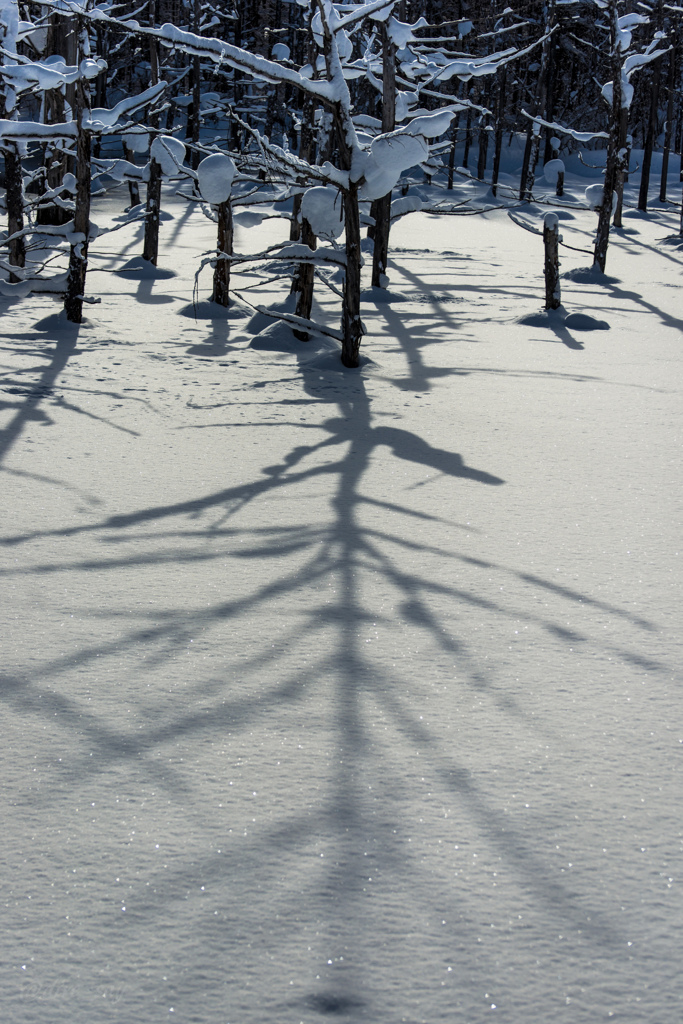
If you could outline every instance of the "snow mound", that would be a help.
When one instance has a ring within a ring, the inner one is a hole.
[[[54,333],[58,334],[66,332],[76,332],[83,328],[92,328],[95,326],[94,322],[84,317],[79,325],[67,320],[66,313],[63,309],[60,312],[51,314],[43,318],[34,324],[35,331]]]
[[[140,256],[136,256],[127,261],[124,265],[116,270],[116,273],[121,274],[143,280],[161,280],[175,277],[176,273],[169,269],[157,267],[149,261]]]
[[[253,227],[261,224],[263,220],[267,217],[266,213],[252,211],[250,210],[244,210],[235,213],[233,219],[235,223],[243,227]]]
[[[567,313],[562,306],[556,310],[549,309],[540,311],[517,318],[514,322],[521,325],[536,327],[547,327],[560,326],[579,331],[604,330],[610,330],[609,323],[582,312]]]
[[[588,314],[580,312],[575,312],[567,315],[564,321],[564,325],[568,328],[581,331],[602,330],[609,330],[610,326],[608,322],[596,318]]]
[[[270,321],[268,326],[252,338],[249,344],[249,348],[259,351],[284,355],[297,355],[302,346],[311,343],[301,341],[294,336],[291,326],[283,321]]]
[[[608,275],[601,272],[596,263],[592,267],[587,267],[575,268],[560,275],[565,279],[585,283],[593,283],[602,284],[619,283],[620,279]]]
[[[200,320],[223,320],[243,318],[244,314],[243,309],[237,309],[233,306],[225,307],[217,303],[210,300],[206,300],[195,303],[189,303],[178,310],[178,314],[189,319]]]

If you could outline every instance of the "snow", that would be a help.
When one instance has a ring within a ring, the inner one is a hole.
[[[331,241],[340,237],[344,229],[344,218],[343,199],[339,190],[332,187],[314,187],[306,190],[302,196],[301,205],[301,216],[308,221],[315,235],[319,238]]]
[[[215,153],[204,158],[199,164],[197,171],[199,188],[203,198],[208,202],[214,204],[220,204],[227,201],[230,197],[232,188],[232,183],[236,172],[236,168],[233,160],[225,154]]]
[[[548,1024],[669,1022],[681,1019],[679,944],[681,915],[680,505],[681,368],[680,253],[659,243],[676,230],[678,211],[627,212],[610,242],[607,277],[583,271],[591,255],[562,249],[563,311],[543,316],[543,241],[498,210],[460,221],[416,211],[393,225],[390,250],[391,301],[363,300],[362,370],[343,370],[333,338],[296,343],[290,330],[239,304],[206,318],[210,280],[199,280],[200,319],[188,316],[199,258],[215,248],[215,225],[165,188],[159,269],[130,260],[141,250],[140,227],[130,223],[91,248],[88,291],[102,296],[85,326],[67,325],[50,296],[3,297],[0,460],[3,474],[1,632],[3,887],[0,1011],[11,1024],[151,1024],[158,1021],[253,1024],[305,1021]],[[567,160],[566,207],[554,206],[566,243],[590,251],[596,217],[580,206],[586,182]],[[252,265],[233,268],[233,286],[256,304],[287,307],[289,281],[268,282]],[[235,251],[260,251],[289,236],[285,220],[235,228]],[[115,223],[129,199],[125,186],[93,202],[98,224]],[[338,298],[316,284],[315,320],[338,327]],[[487,185],[459,180],[453,200],[491,201]],[[525,214],[540,230],[547,207],[528,203]]]
[[[275,43],[271,49],[271,56],[273,60],[280,61],[290,60],[290,47],[283,43]]]
[[[183,164],[186,148],[182,141],[172,136],[162,135],[154,139],[150,147],[150,157],[158,162],[165,177],[172,177],[184,173]]]
[[[546,161],[543,167],[544,178],[549,184],[556,185],[557,181],[558,175],[565,172],[565,164],[561,159],[557,158]]]

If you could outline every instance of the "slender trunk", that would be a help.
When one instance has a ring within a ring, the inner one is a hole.
[[[149,166],[149,177],[147,187],[145,229],[143,251],[143,258],[156,266],[158,258],[162,173],[160,164],[151,158]]]
[[[463,155],[463,166],[466,170],[468,168],[469,154],[471,139],[472,109],[473,108],[469,107],[467,113],[464,150]]]
[[[64,305],[67,319],[71,322],[79,324],[82,322],[82,313],[87,267],[91,186],[91,133],[82,129],[83,118],[89,111],[89,87],[86,79],[80,79],[76,84],[75,109],[78,131],[76,154],[76,193],[74,219],[74,232],[83,239],[71,244],[67,285]]]
[[[447,190],[452,190],[454,178],[455,156],[457,140],[457,128],[455,124],[451,130],[452,138],[449,153]]]
[[[530,197],[527,194],[527,179],[531,153],[533,132],[534,124],[530,123],[527,128],[526,138],[520,180],[519,200],[523,200]]]
[[[23,205],[23,178],[21,161],[16,143],[6,143],[3,149],[5,164],[6,184],[6,203],[8,218],[8,236],[22,231],[24,226]],[[9,244],[9,264],[21,268],[25,267],[25,244],[23,236],[12,240]],[[21,280],[18,276],[10,273],[9,279],[12,283]]]
[[[611,40],[611,55],[613,92],[609,139],[602,204],[600,209],[594,251],[594,262],[604,274],[606,263],[606,259],[612,215],[612,198],[618,177],[620,131],[622,120],[622,98],[621,79],[623,59],[619,45],[619,34],[617,0],[610,0],[609,9]]]
[[[372,287],[385,287],[391,219],[391,192],[375,201],[375,219],[372,276]],[[387,34],[386,27],[383,22],[380,29],[383,46],[382,128],[383,133],[394,131],[395,126],[396,98],[395,69],[395,61],[396,47]]]
[[[672,136],[672,129],[674,113],[676,55],[676,47],[677,39],[675,36],[673,47],[669,55],[669,71],[667,87],[668,93],[666,121],[661,174],[659,200],[665,203],[667,194],[667,179]]]
[[[358,185],[352,182],[344,192],[345,227],[346,237],[346,269],[343,292],[342,329],[343,334],[341,359],[344,366],[355,369],[359,364],[359,352],[363,331],[363,327],[360,315],[361,270],[361,240],[358,198]]]
[[[497,85],[496,108],[494,143],[494,155],[492,171],[492,192],[495,197],[497,195],[500,166],[502,152],[503,132],[503,121],[505,108],[506,88],[506,70],[504,66],[500,73]]]
[[[620,113],[619,136],[618,146],[619,156],[615,185],[615,189],[617,196],[617,202],[613,222],[615,228],[621,229],[623,225],[622,221],[624,186],[628,178],[627,170],[630,163],[630,149],[628,133],[628,108],[622,107]]]
[[[310,319],[311,315],[314,286],[314,265],[310,263],[301,263],[297,274],[294,279],[292,291],[296,290],[297,294],[296,314],[306,319]],[[303,217],[301,225],[301,241],[311,249],[315,250],[317,246],[317,238],[307,220]],[[295,329],[293,333],[300,340],[309,341],[309,333]]]
[[[131,208],[140,204],[140,196],[139,185],[137,181],[129,178],[128,183]],[[130,163],[135,164],[135,153],[129,147],[124,144],[124,158]]]
[[[160,163],[151,158],[149,168],[149,177],[147,186],[145,223],[143,253],[143,258],[156,266],[158,257],[161,193],[162,176]],[[159,68],[157,44],[155,38],[150,36],[150,60],[151,84],[156,85],[159,80]],[[155,0],[150,0],[149,11],[150,26],[155,26],[156,6]],[[150,126],[154,129],[158,129],[158,115],[153,115],[150,119]]]
[[[545,309],[558,309],[561,304],[561,294],[559,264],[559,221],[556,214],[550,213],[545,215],[543,233],[545,256],[545,264],[544,268],[545,276],[546,296]]]
[[[535,178],[535,172],[540,150],[541,132],[541,125],[533,123],[528,132],[525,149],[524,160],[520,188],[520,199],[531,200]],[[552,37],[548,37],[543,44],[539,72],[535,108],[535,116],[542,116],[546,112],[548,91],[548,79]],[[555,18],[554,0],[549,0],[548,4],[544,9],[545,22],[544,27],[546,32],[550,30],[554,24]]]
[[[68,162],[68,158],[59,142],[46,145],[44,158],[45,166],[44,184],[47,190],[53,190],[61,186]],[[58,205],[53,200],[49,200],[43,205],[39,205],[36,214],[36,223],[42,225],[63,225],[71,219],[70,211]],[[65,123],[66,119],[64,96],[58,88],[45,92],[45,121],[50,124]]]
[[[217,244],[218,252],[218,258],[214,269],[212,301],[225,307],[229,306],[230,271],[231,265],[229,259],[221,259],[221,254],[232,255],[233,249],[233,222],[231,201],[229,199],[217,206],[218,222]]]
[[[489,134],[486,114],[481,116],[480,121],[478,154],[477,169],[476,175],[479,180],[484,180],[486,168],[488,150]],[[484,90],[483,101],[483,105],[488,107],[490,95],[490,86],[488,82]]]
[[[658,108],[659,88],[661,73],[660,63],[658,60],[653,71],[650,111],[645,140],[638,205],[638,210],[647,211],[648,194],[650,175]]]

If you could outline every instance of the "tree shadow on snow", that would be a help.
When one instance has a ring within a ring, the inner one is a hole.
[[[104,555],[66,563],[54,559],[15,572],[39,577],[66,569],[105,576],[123,567],[158,572],[160,567],[221,560],[233,568],[268,565],[267,578],[255,571],[253,584],[199,608],[170,593],[163,611],[123,607],[84,611],[94,622],[118,623],[118,635],[33,663],[30,677],[0,676],[0,695],[10,707],[86,739],[81,754],[60,772],[60,783],[82,788],[84,778],[116,768],[143,775],[175,800],[188,800],[187,824],[200,832],[211,825],[198,801],[193,807],[194,777],[159,753],[168,746],[220,735],[223,744],[268,727],[274,716],[302,716],[313,730],[324,720],[330,736],[330,784],[318,793],[313,814],[292,795],[289,809],[251,836],[225,840],[225,850],[184,856],[169,870],[149,867],[150,894],[158,885],[165,899],[140,893],[135,913],[155,925],[185,905],[186,882],[200,876],[215,887],[221,915],[217,923],[202,923],[202,941],[227,962],[234,931],[230,891],[236,879],[256,877],[267,892],[272,934],[259,936],[266,952],[295,939],[274,924],[277,914],[286,922],[293,893],[278,888],[284,862],[302,882],[296,905],[319,929],[321,947],[363,949],[378,941],[365,893],[378,869],[402,891],[406,877],[427,906],[405,908],[460,920],[460,983],[466,986],[476,963],[476,896],[459,888],[434,892],[418,847],[407,846],[414,825],[402,800],[417,780],[400,778],[402,757],[419,758],[419,771],[505,865],[530,898],[552,919],[585,931],[585,915],[569,883],[564,884],[527,835],[496,806],[483,781],[422,716],[421,684],[371,653],[376,628],[390,636],[398,658],[407,636],[453,665],[443,679],[465,699],[485,695],[502,716],[526,720],[525,709],[500,681],[457,624],[463,611],[483,612],[502,622],[525,621],[565,648],[595,646],[639,667],[658,671],[660,664],[566,626],[567,609],[589,606],[642,631],[652,626],[632,613],[544,579],[458,553],[452,539],[460,524],[424,511],[413,501],[391,501],[369,494],[374,459],[425,466],[452,479],[454,505],[462,487],[489,487],[493,496],[504,494],[504,481],[459,453],[436,447],[414,432],[376,422],[362,372],[355,376],[310,356],[314,350],[303,345],[300,366],[305,399],[333,412],[319,423],[297,424],[313,437],[262,466],[260,475],[190,499],[103,517],[93,523],[0,538],[5,548],[16,548],[31,537],[60,538],[93,535]],[[226,652],[226,667],[187,678],[190,697],[156,711],[152,700],[143,728],[124,728],[96,706],[61,689],[59,679],[129,659],[140,682],[197,643],[212,642]],[[292,1006],[327,1016],[373,1013],[378,983],[351,953],[343,964],[300,982],[298,996],[276,993],[273,1005],[282,1013]],[[324,481],[331,494],[328,521],[302,519],[295,526],[262,524],[260,513],[286,498],[303,502],[315,481]],[[493,571],[507,575],[530,593],[556,599],[563,614],[525,608],[472,583],[459,585],[457,569],[484,581]],[[231,658],[232,646],[256,616],[265,622],[271,616],[282,624],[272,643],[252,642],[240,657]],[[51,387],[75,347],[75,337],[60,340],[41,385]],[[597,911],[584,942],[615,944],[616,927]],[[263,907],[254,897],[253,907],[240,904],[241,927],[261,928]],[[326,855],[307,873],[298,860],[324,839]],[[389,807],[380,815],[367,787],[369,778],[386,791]],[[455,570],[437,579],[427,566],[437,557]],[[431,368],[419,365],[413,377],[416,386],[427,387]],[[374,727],[381,720],[393,743],[378,741]],[[131,542],[136,545],[131,554],[109,554]],[[420,524],[430,526],[430,540],[420,539]],[[469,924],[461,906],[471,902]],[[38,407],[28,406],[22,422]]]

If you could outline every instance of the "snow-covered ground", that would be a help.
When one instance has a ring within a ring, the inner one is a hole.
[[[674,1024],[681,1016],[681,579],[681,251],[661,241],[675,229],[677,212],[628,213],[609,247],[607,279],[579,273],[562,278],[565,314],[544,315],[541,237],[542,206],[462,218],[411,214],[393,229],[389,302],[366,293],[363,369],[346,371],[323,342],[295,343],[286,327],[238,309],[206,319],[210,272],[204,271],[195,320],[191,293],[199,254],[215,246],[214,227],[200,212],[168,199],[158,277],[108,273],[142,251],[133,226],[94,246],[88,290],[103,296],[86,327],[65,327],[53,298],[1,299],[2,617],[2,841],[1,1016],[12,1024],[311,1024],[327,1019],[375,1024],[504,1021],[514,1024]],[[590,251],[597,217],[577,207],[559,211],[565,243]],[[242,218],[235,248],[256,250],[287,235],[283,220],[248,227]],[[244,291],[256,303],[282,300],[287,282]],[[337,298],[318,294],[313,316],[335,326]],[[563,249],[563,273],[590,266],[589,254]],[[101,222],[121,214],[121,191],[95,212]],[[234,279],[238,290],[261,280],[254,269]]]

